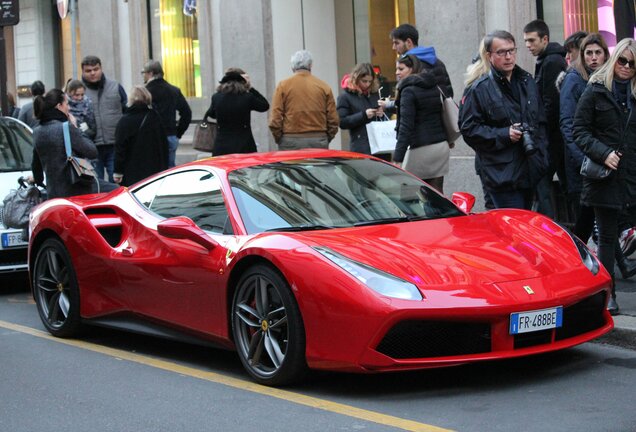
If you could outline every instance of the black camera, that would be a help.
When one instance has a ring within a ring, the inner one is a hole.
[[[518,124],[511,126],[516,130],[522,132],[522,137],[520,141],[523,147],[525,154],[529,156],[534,154],[538,149],[533,138],[532,133],[534,129],[524,122],[523,124]]]

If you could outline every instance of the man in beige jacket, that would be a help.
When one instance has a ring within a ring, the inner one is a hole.
[[[291,61],[293,76],[280,82],[277,87],[273,97],[269,127],[280,150],[290,150],[306,148],[328,148],[329,143],[335,136],[338,131],[339,123],[334,97],[329,85],[311,74],[312,58],[310,51],[302,50],[297,52],[292,56]]]

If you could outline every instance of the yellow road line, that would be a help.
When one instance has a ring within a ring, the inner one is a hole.
[[[255,383],[189,367],[120,350],[78,340],[57,338],[43,331],[20,325],[0,320],[0,327],[10,330],[26,334],[94,352],[152,367],[212,382],[234,388],[284,400],[290,402],[379,424],[409,431],[426,432],[452,432],[449,430],[430,425],[334,402],[289,391],[260,385]]]

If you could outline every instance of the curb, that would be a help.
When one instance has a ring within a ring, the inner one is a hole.
[[[636,350],[636,317],[629,315],[618,315],[614,317],[615,328],[609,333],[593,341],[592,342],[620,347],[629,349]]]

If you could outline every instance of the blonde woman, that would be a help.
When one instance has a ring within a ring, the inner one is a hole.
[[[152,96],[144,86],[134,86],[130,92],[127,105],[128,109],[117,124],[115,135],[115,145],[114,178],[115,182],[124,186],[129,186],[151,175],[168,168],[168,141],[159,115],[152,107]]]
[[[627,38],[620,41],[606,63],[597,70],[590,78],[589,83],[578,102],[573,125],[573,131],[576,144],[589,159],[610,169],[612,173],[602,179],[583,178],[581,204],[593,207],[599,231],[598,258],[613,278],[614,273],[615,247],[618,236],[618,217],[621,210],[626,210],[634,221],[636,217],[636,118],[633,113],[636,103],[636,40]],[[610,313],[617,314],[619,310],[614,289],[607,305]]]

